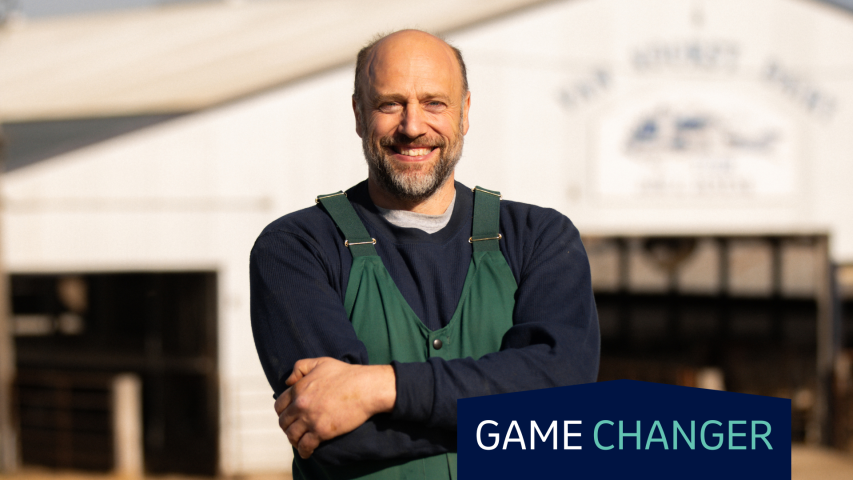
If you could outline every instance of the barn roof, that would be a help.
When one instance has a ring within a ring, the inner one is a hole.
[[[195,111],[252,95],[352,61],[355,54],[375,33],[406,27],[418,28],[442,34],[552,0],[432,0],[425,4],[419,0],[289,0],[270,1],[223,0],[166,5],[145,9],[12,22],[0,26],[0,123],[86,118],[170,115]],[[847,14],[853,11],[853,0],[805,0],[839,7]]]
[[[376,33],[405,27],[420,28],[440,34],[550,0],[389,0],[292,0],[247,2],[223,1],[170,5],[146,9],[30,21],[24,20],[9,22],[0,31],[0,121],[7,122],[137,115],[155,115],[194,111],[254,94],[353,60],[355,53]]]

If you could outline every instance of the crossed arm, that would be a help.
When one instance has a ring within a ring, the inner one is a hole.
[[[302,457],[313,455],[323,462],[339,465],[368,460],[421,457],[455,450],[456,400],[460,398],[591,382],[597,378],[599,333],[586,256],[576,230],[563,216],[540,230],[543,234],[507,257],[519,283],[512,327],[505,336],[500,351],[475,360],[468,358],[446,361],[436,357],[422,363],[395,363],[389,365],[369,365],[366,349],[356,336],[340,301],[346,288],[340,277],[349,273],[320,249],[317,243],[306,237],[282,232],[265,233],[256,241],[251,260],[253,334],[267,377],[278,396],[275,405],[281,426]],[[502,226],[514,227],[502,217]],[[519,220],[517,229],[529,228]]]
[[[302,458],[308,458],[322,442],[352,431],[376,414],[392,412],[396,398],[396,383],[394,371],[390,365],[351,365],[329,357],[302,359],[296,362],[293,372],[285,382],[289,387],[276,400],[274,406],[279,418],[279,425]]]

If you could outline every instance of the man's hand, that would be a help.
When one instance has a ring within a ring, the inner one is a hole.
[[[396,378],[391,365],[353,365],[328,357],[299,360],[294,366],[293,374],[285,381],[289,388],[282,393],[275,402],[275,409],[279,417],[279,425],[302,458],[308,458],[321,442],[347,433],[357,428],[375,414],[392,411],[396,398]]]

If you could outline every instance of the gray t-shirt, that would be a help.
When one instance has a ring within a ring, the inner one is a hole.
[[[444,213],[437,215],[432,215],[401,210],[393,210],[377,207],[382,217],[392,224],[399,227],[406,228],[416,228],[431,234],[440,230],[448,224],[452,214],[456,198],[455,191],[454,196],[450,204]]]

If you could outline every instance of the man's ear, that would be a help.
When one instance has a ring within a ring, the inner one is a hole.
[[[465,97],[463,104],[463,110],[462,133],[463,135],[467,134],[469,127],[469,112],[471,99],[471,95],[470,91],[467,91]]]
[[[357,100],[354,94],[352,97],[352,106],[355,118],[356,124],[356,132],[359,137],[363,136],[364,129],[364,125],[363,120],[361,117],[361,112]]]

